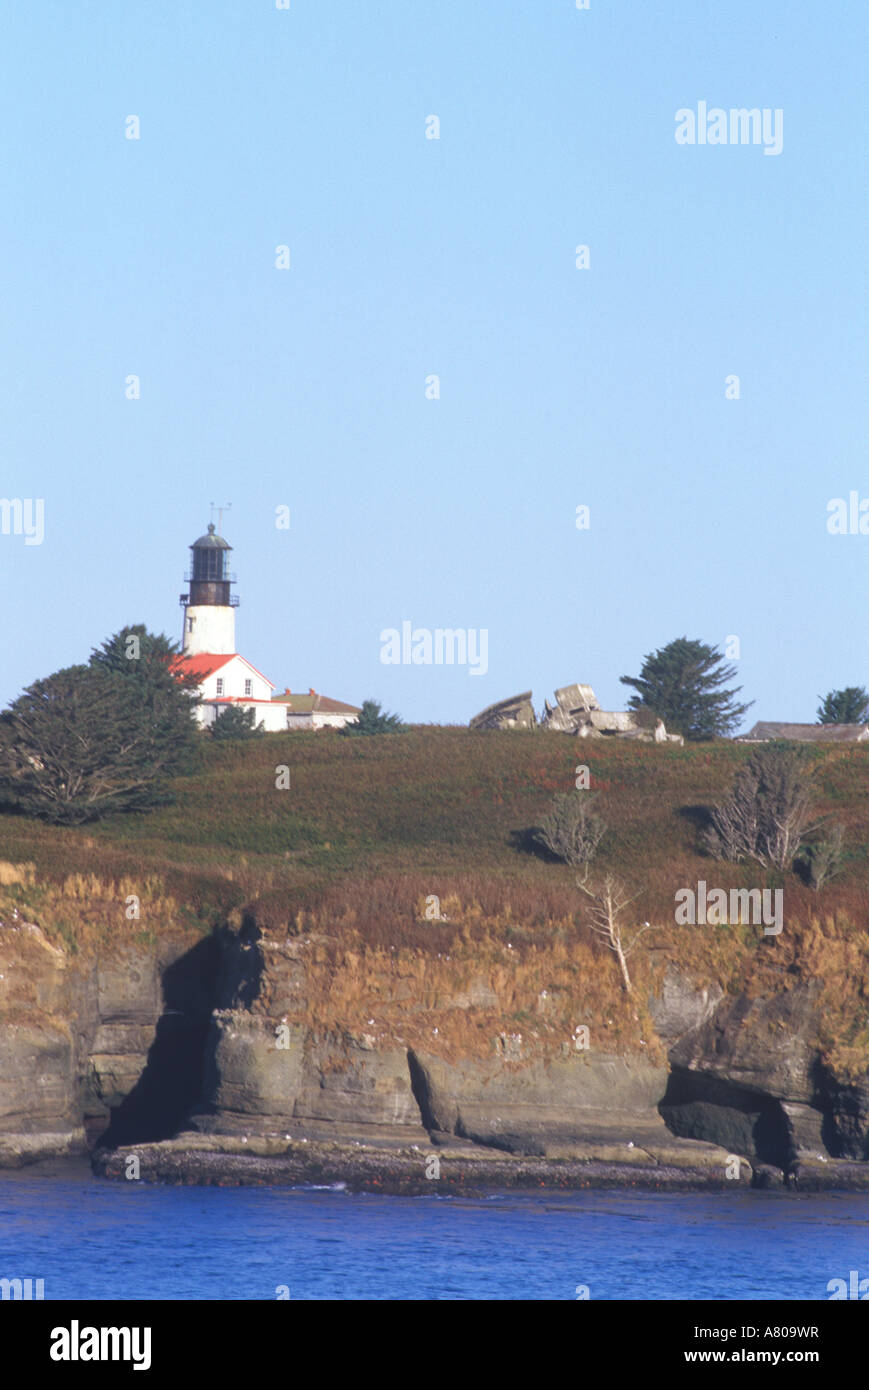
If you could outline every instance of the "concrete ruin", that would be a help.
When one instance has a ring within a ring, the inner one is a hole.
[[[536,728],[537,722],[532,702],[532,691],[528,692],[503,700],[488,707],[472,718],[469,723],[470,728],[479,730],[496,729]]]
[[[493,704],[471,719],[469,727],[473,729],[532,729],[538,727],[551,732],[562,732],[585,738],[614,736],[646,742],[684,744],[683,736],[667,733],[663,720],[643,711],[602,711],[591,685],[576,683],[555,690],[555,706],[545,700],[543,713],[538,724],[530,691]]]
[[[548,700],[544,701],[544,713],[541,720],[542,726],[553,731],[576,732],[579,725],[584,724],[594,715],[601,715],[603,712],[591,686],[577,683],[555,690],[556,706],[551,706]]]

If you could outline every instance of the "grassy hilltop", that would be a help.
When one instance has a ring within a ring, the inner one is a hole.
[[[117,816],[87,827],[57,828],[14,815],[0,818],[0,919],[16,908],[70,950],[137,934],[151,940],[166,932],[203,933],[248,915],[267,933],[315,934],[332,964],[329,981],[309,1003],[322,1023],[357,1022],[357,1012],[396,1004],[384,982],[385,959],[403,960],[410,998],[422,1009],[446,962],[466,978],[495,961],[519,1021],[539,1014],[538,996],[585,1001],[589,1014],[607,1012],[613,1040],[628,1048],[646,1046],[645,1008],[621,995],[615,960],[592,938],[572,870],[529,851],[526,831],[540,821],[555,793],[572,790],[577,764],[589,766],[596,809],[609,825],[593,873],[613,870],[638,897],[626,925],[654,923],[631,964],[639,999],[656,987],[669,963],[685,968],[698,983],[754,993],[784,990],[800,978],[816,978],[826,993],[829,1049],[840,1066],[866,1067],[869,1051],[866,999],[869,987],[869,747],[818,748],[818,812],[831,812],[847,829],[847,861],[842,876],[817,894],[794,873],[765,872],[753,864],[719,864],[701,850],[700,809],[721,798],[749,749],[725,742],[672,747],[534,733],[475,732],[460,728],[417,727],[403,734],[359,740],[324,734],[271,735],[231,746],[202,740],[200,768],[174,783],[175,804],[148,814]],[[784,932],[765,939],[759,927],[674,926],[674,893],[701,880],[715,887],[763,886],[784,888]],[[424,899],[437,894],[447,922],[425,921]],[[127,920],[124,903],[133,893],[142,901],[139,921]],[[276,790],[276,768],[290,767],[290,789]]]

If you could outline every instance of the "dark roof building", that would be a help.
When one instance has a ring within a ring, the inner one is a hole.
[[[761,721],[756,723],[750,731],[735,741],[742,742],[764,742],[774,740],[785,740],[805,742],[844,743],[849,742],[862,742],[869,739],[869,725],[857,724],[809,724]]]
[[[307,694],[295,694],[288,689],[282,694],[273,696],[273,702],[286,704],[288,715],[306,716],[305,723],[314,716],[343,716],[342,722],[347,722],[361,713],[359,708],[323,695],[310,688]],[[297,723],[289,722],[289,727],[300,727],[302,720]],[[332,723],[338,720],[322,720],[323,723]],[[314,720],[316,725],[322,721]]]

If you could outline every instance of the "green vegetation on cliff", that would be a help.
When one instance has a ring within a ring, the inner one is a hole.
[[[239,744],[201,739],[198,770],[173,781],[174,802],[146,815],[113,816],[89,827],[56,827],[15,815],[0,816],[0,919],[15,908],[63,942],[135,931],[155,936],[180,926],[205,932],[245,913],[268,933],[318,932],[336,953],[335,993],[310,1004],[340,1016],[359,975],[360,950],[374,960],[398,951],[420,964],[419,989],[444,960],[461,956],[469,972],[486,958],[506,959],[515,975],[515,1015],[520,1024],[541,988],[554,995],[577,970],[590,1006],[611,1014],[614,1039],[636,1048],[647,1034],[620,994],[617,965],[593,939],[573,870],[536,850],[533,835],[557,793],[571,792],[583,764],[608,829],[595,858],[596,871],[616,873],[637,898],[631,912],[654,926],[631,972],[639,984],[652,987],[671,963],[688,970],[697,981],[753,994],[786,989],[801,979],[815,978],[829,999],[827,1044],[842,1065],[865,1066],[869,1050],[865,1000],[869,990],[869,797],[869,748],[857,745],[817,749],[817,808],[845,826],[844,870],[818,894],[794,872],[716,861],[703,850],[705,810],[726,792],[751,749],[724,742],[679,748],[531,733],[483,733],[453,728],[413,728],[399,738],[341,738],[332,733],[269,735]],[[702,880],[717,887],[782,887],[785,928],[779,937],[764,937],[758,926],[674,926],[674,894]],[[133,894],[141,900],[139,918],[130,921],[125,904]],[[427,919],[426,900],[437,897],[441,918]]]

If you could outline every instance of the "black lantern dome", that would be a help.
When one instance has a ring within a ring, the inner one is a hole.
[[[184,577],[190,582],[190,594],[181,596],[181,602],[186,606],[238,606],[238,598],[230,594],[230,586],[236,581],[236,576],[228,571],[227,565],[228,555],[232,548],[224,538],[216,534],[214,524],[210,522],[206,534],[197,539],[190,548],[192,557],[190,572]]]

